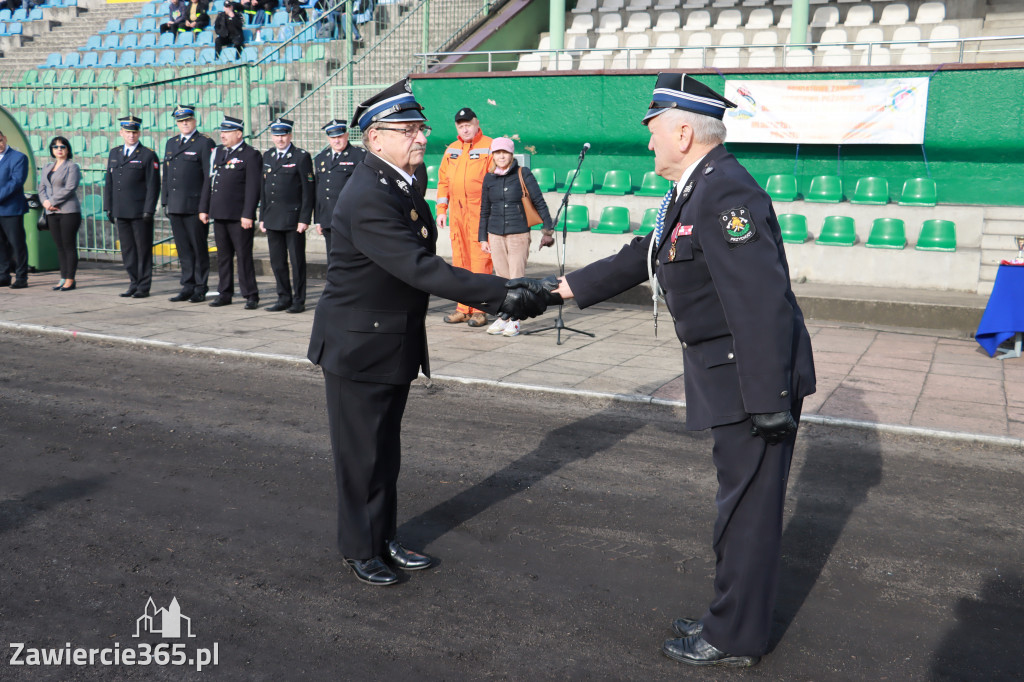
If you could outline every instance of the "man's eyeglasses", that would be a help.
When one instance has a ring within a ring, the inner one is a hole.
[[[402,133],[406,138],[414,138],[418,133],[422,133],[424,137],[429,137],[433,128],[423,125],[422,126],[405,128],[392,128],[378,127],[377,130],[382,130]]]
[[[66,150],[68,146],[62,145],[54,145],[50,148],[55,150],[59,149],[62,150]]]

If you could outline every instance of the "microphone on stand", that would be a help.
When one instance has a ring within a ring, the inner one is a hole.
[[[579,158],[581,161],[583,159],[586,153],[591,147],[591,146],[589,142],[583,144],[583,146],[580,153]]]

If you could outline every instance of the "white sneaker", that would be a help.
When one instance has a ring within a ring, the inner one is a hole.
[[[514,337],[520,335],[520,322],[511,320],[507,322],[507,323],[502,335],[506,337]]]
[[[502,319],[500,317],[494,320],[494,321],[486,331],[486,333],[493,335],[497,335],[502,334],[505,330],[508,323],[507,321]]]

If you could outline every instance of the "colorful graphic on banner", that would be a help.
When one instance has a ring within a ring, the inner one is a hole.
[[[726,111],[725,121],[730,142],[824,144],[923,144],[928,96],[928,78],[890,78],[866,80],[726,80],[724,96],[738,105]]]

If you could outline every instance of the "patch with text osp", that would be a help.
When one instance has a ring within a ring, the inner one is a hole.
[[[757,237],[757,231],[747,208],[742,206],[722,212],[719,217],[719,221],[722,227],[725,238],[730,247],[736,247],[754,241]]]

